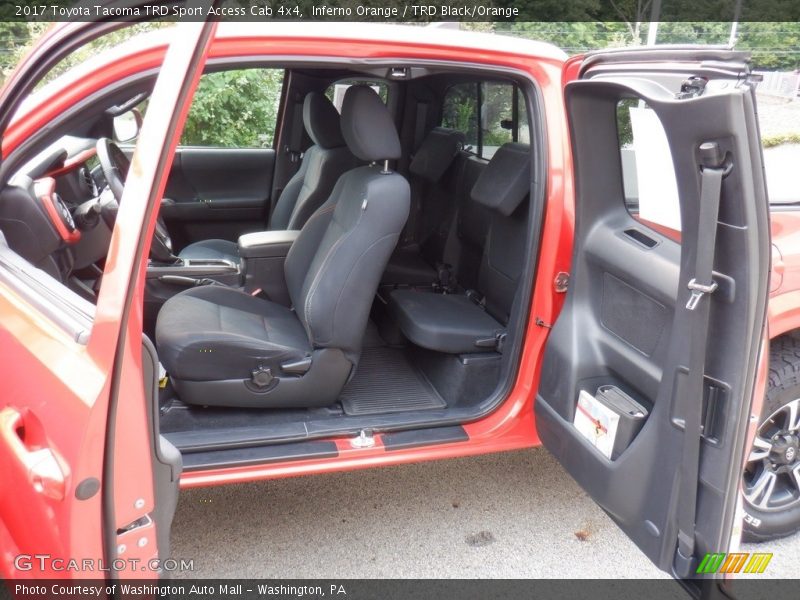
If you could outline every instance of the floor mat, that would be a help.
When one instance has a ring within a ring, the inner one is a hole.
[[[347,415],[369,415],[444,408],[446,404],[418,369],[411,364],[402,349],[386,347],[371,347],[363,350],[355,376],[345,387],[339,399]]]

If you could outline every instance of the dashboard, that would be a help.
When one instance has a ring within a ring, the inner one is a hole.
[[[27,260],[89,299],[94,300],[111,237],[111,230],[102,218],[100,209],[105,183],[96,155],[94,139],[65,136],[30,160],[12,177],[8,185],[0,193],[0,228],[11,248]]]

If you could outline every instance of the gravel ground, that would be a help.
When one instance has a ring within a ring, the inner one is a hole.
[[[769,136],[786,133],[800,133],[800,99],[793,100],[762,94],[757,95],[760,128],[762,136]]]
[[[194,558],[195,571],[175,575],[179,577],[317,578],[657,578],[667,576],[655,568],[573,481],[544,448],[479,457],[186,491],[182,492],[173,529],[173,557]],[[800,534],[778,542],[742,548],[746,551],[774,552],[767,574],[776,577],[798,577],[796,558],[800,550]]]

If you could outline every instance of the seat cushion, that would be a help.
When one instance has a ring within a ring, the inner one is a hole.
[[[159,358],[171,377],[184,380],[203,381],[250,378],[253,370],[261,366],[268,368],[310,355],[311,349],[304,327],[291,309],[224,286],[208,285],[189,289],[169,299],[162,308],[157,319],[156,336]]]
[[[439,352],[455,354],[482,352],[492,349],[493,345],[489,342],[505,331],[504,327],[465,295],[457,294],[446,295],[412,290],[396,290],[390,293],[389,307],[398,325],[405,336],[416,345]]]
[[[438,275],[436,270],[424,259],[418,246],[412,246],[404,248],[398,248],[390,258],[382,278],[382,283],[408,285],[429,285],[437,281]]]
[[[181,250],[179,257],[184,259],[207,260],[226,259],[235,263],[239,261],[239,255],[237,243],[231,241],[219,239],[209,239],[190,244]]]

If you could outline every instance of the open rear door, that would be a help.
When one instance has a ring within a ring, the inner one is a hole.
[[[658,567],[680,578],[695,578],[705,553],[727,552],[732,540],[752,399],[764,390],[756,390],[759,350],[764,335],[770,253],[767,202],[753,86],[744,54],[716,49],[665,48],[592,54],[566,68],[574,79],[564,87],[575,170],[576,210],[575,242],[567,298],[547,343],[535,408],[540,439],[576,480]]]

